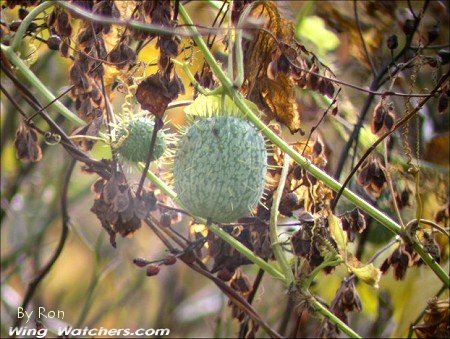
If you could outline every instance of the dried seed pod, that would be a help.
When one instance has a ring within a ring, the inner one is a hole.
[[[252,285],[249,280],[247,276],[241,273],[237,273],[233,278],[230,283],[230,286],[235,290],[239,292],[244,295],[249,294],[252,290]]]
[[[313,147],[313,155],[316,157],[320,156],[322,153],[324,149],[324,147],[323,142],[319,139],[317,139],[314,144]]]
[[[52,50],[59,50],[61,42],[61,38],[59,36],[55,35],[51,35],[48,39],[47,42],[47,46]]]
[[[378,104],[375,106],[372,118],[371,125],[371,130],[373,134],[377,134],[382,128],[383,127],[384,117],[386,113],[382,100],[380,100]]]
[[[429,44],[436,40],[439,36],[440,30],[438,25],[436,24],[434,24],[428,31],[427,33],[428,37],[428,44]]]
[[[439,113],[443,113],[448,107],[448,103],[449,99],[446,93],[441,93],[438,100],[438,111]]]
[[[394,35],[389,36],[387,40],[387,47],[391,50],[395,50],[398,46],[398,40],[397,35],[393,34]]]
[[[131,64],[136,60],[136,55],[134,51],[125,43],[121,43],[121,44],[116,45],[111,51],[108,56],[108,61],[115,64],[115,65],[118,69],[122,69]]]
[[[325,82],[326,83],[325,94],[329,99],[333,98],[335,92],[335,88],[333,82],[331,81],[325,81],[325,79],[323,79]],[[333,115],[335,115],[334,113]]]
[[[40,145],[39,145],[36,131],[32,129],[24,123],[21,123],[16,133],[14,144],[17,151],[17,157],[22,161],[26,161],[37,162],[42,159],[42,151]]]
[[[356,208],[352,210],[341,215],[340,214],[340,218],[342,223],[343,230],[347,232],[349,242],[353,242],[354,241],[357,233],[361,233],[366,227],[365,219],[362,213],[360,213],[359,209]]]
[[[410,245],[404,244],[400,244],[396,250],[384,261],[380,269],[385,274],[391,265],[394,271],[394,275],[395,279],[399,280],[403,279],[406,273],[408,267],[409,267],[416,263],[419,259],[418,255],[414,251]]]
[[[366,191],[374,197],[377,198],[379,197],[386,181],[386,178],[384,172],[384,168],[378,160],[374,158],[365,161],[359,174],[357,178],[357,183],[365,188]]]
[[[27,15],[28,15],[29,11],[26,9],[22,7],[21,7],[18,12],[18,15],[20,20],[24,20]]]
[[[436,296],[429,301],[424,313],[423,322],[413,327],[418,338],[446,338],[450,337],[450,329],[449,324],[450,312],[450,308],[449,297],[438,300]]]
[[[450,200],[446,205],[442,206],[436,213],[434,218],[436,223],[447,222],[450,218]]]
[[[217,276],[221,280],[226,282],[231,280],[234,274],[234,271],[230,271],[229,269],[225,267],[218,271]]]
[[[338,106],[336,105],[332,110],[331,114],[334,116],[336,116],[338,112]]]
[[[189,264],[194,262],[196,258],[195,253],[191,250],[187,250],[180,256],[180,260],[181,258],[185,263]]]
[[[283,196],[280,203],[279,208],[279,212],[284,215],[290,217],[294,214],[292,213],[297,207],[298,209],[298,202],[299,202],[298,198],[296,194],[291,192],[284,195]]]
[[[165,258],[164,257],[163,264],[167,266],[172,265],[173,265],[177,262],[177,258],[176,256],[172,254],[168,254]]]
[[[293,170],[293,176],[296,180],[300,180],[302,177],[302,169],[299,165],[295,165],[294,169]]]
[[[134,264],[139,267],[144,267],[150,264],[150,261],[147,260],[143,258],[137,258],[133,259],[133,264]]]
[[[154,264],[151,264],[147,266],[146,272],[147,276],[154,276],[158,274],[160,270],[160,268],[159,266]]]
[[[13,21],[9,26],[9,30],[13,32],[16,32],[20,25],[21,25],[22,21]]]

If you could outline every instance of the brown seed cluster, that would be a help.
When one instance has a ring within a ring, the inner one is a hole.
[[[334,240],[331,236],[328,224],[328,219],[321,217],[316,218],[309,213],[305,212],[300,217],[301,225],[300,229],[291,236],[291,242],[294,255],[305,258],[309,266],[307,271],[310,271],[321,264],[329,252],[337,252],[337,246]],[[329,273],[333,269],[330,267],[326,267],[325,272]]]
[[[343,214],[339,216],[342,224],[343,230],[347,232],[348,239],[351,243],[355,240],[356,234],[361,233],[366,227],[366,222],[363,214],[359,211],[360,210],[356,208]]]
[[[13,8],[16,6],[26,7],[35,6],[39,3],[40,0],[5,0],[5,4],[4,5],[12,9]]]
[[[355,279],[350,277],[343,280],[340,287],[337,292],[332,303],[331,309],[340,319],[346,323],[348,323],[348,319],[347,314],[354,311],[361,311],[362,307],[361,300],[355,286]]]
[[[170,63],[169,66],[165,72],[159,72],[148,77],[139,84],[136,94],[137,101],[141,104],[142,109],[147,110],[161,119],[169,103],[173,100],[177,98],[179,94],[185,92],[184,87],[179,77],[173,70],[173,63]]]
[[[17,157],[22,161],[29,162],[27,161],[35,162],[39,162],[42,158],[42,151],[38,140],[36,131],[26,124],[22,122],[17,130],[14,145],[16,149],[17,153]]]
[[[231,309],[232,318],[237,319],[242,325],[240,326],[246,329],[245,333],[241,333],[243,338],[255,338],[255,334],[259,327],[259,325],[251,320],[248,320],[248,317],[246,313],[234,303],[230,299],[228,303]],[[249,279],[241,270],[237,270],[233,276],[230,282],[230,287],[243,297],[247,301],[253,289]]]
[[[373,114],[371,125],[371,129],[372,133],[379,135],[383,134],[383,133],[391,130],[394,124],[394,113],[393,104],[389,105],[385,103],[383,99],[375,106]]]
[[[320,63],[316,56],[295,39],[295,32],[291,21],[282,18],[274,2],[266,2],[255,5],[246,19],[240,20],[241,15],[252,1],[234,1],[232,8],[232,21],[235,26],[241,24],[248,39],[243,39],[244,71],[245,80],[241,91],[265,113],[267,121],[274,119],[286,125],[292,133],[300,132],[300,118],[295,97],[295,86],[316,91],[331,98],[335,92],[335,86],[330,79],[333,75],[324,65]]]
[[[96,198],[91,211],[96,214],[101,222],[103,228],[107,231],[110,236],[110,242],[115,248],[116,244],[115,238],[117,233],[124,237],[133,233],[140,228],[142,219],[146,218],[151,211],[156,209],[156,199],[153,191],[143,190],[140,197],[136,197],[130,188],[123,173],[118,171],[112,171],[110,179],[99,179],[92,185],[92,190]]]
[[[450,302],[449,298],[439,299],[435,297],[428,301],[428,304],[425,310],[425,314],[422,322],[414,327],[414,331],[418,338],[450,338]]]
[[[348,324],[348,313],[355,311],[360,312],[362,309],[362,305],[361,300],[355,286],[355,280],[352,276],[343,280],[332,302],[330,309],[335,315],[345,323]],[[318,336],[321,338],[335,338],[339,337],[339,331],[336,325],[334,325],[327,317],[322,323],[320,327]]]
[[[366,160],[362,166],[361,170],[357,178],[357,183],[364,187],[365,191],[373,197],[377,199],[380,195],[386,183],[385,168],[377,158],[371,157]]]
[[[223,226],[223,229],[230,234],[260,257],[264,259],[268,259],[272,257],[272,251],[270,246],[270,242],[268,224],[260,220],[257,218],[243,218],[239,220],[245,226]],[[214,264],[211,272],[219,272],[218,275],[223,280],[227,281],[237,268],[243,265],[252,263],[247,258],[242,255],[235,249],[211,232],[208,232],[207,238],[209,255],[214,259]]]
[[[386,273],[390,266],[393,268],[394,274],[395,279],[400,280],[404,278],[406,274],[407,269],[412,266],[418,262],[420,258],[413,248],[408,244],[402,243],[394,251],[383,263],[380,269],[383,273]]]

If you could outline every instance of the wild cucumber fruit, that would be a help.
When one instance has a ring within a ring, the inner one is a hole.
[[[193,215],[221,223],[231,222],[248,215],[257,204],[261,197],[265,184],[267,152],[264,139],[257,129],[244,119],[232,116],[213,116],[196,118],[181,138],[174,157],[173,170],[174,189],[184,208]]]
[[[140,117],[138,118],[133,118],[122,125],[118,126],[116,130],[116,140],[113,147],[123,158],[132,162],[145,162],[148,154],[151,140],[154,128],[154,122],[148,118]],[[153,155],[151,160],[155,160],[162,156],[165,150],[166,146],[164,133],[160,130],[157,134]]]

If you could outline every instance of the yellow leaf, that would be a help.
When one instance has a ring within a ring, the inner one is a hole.
[[[381,271],[372,264],[363,265],[356,257],[352,256],[346,262],[347,268],[361,280],[367,284],[376,288],[380,287],[378,284],[381,277]]]
[[[343,229],[339,218],[332,214],[331,213],[328,217],[328,222],[330,230],[331,235],[336,242],[340,253],[346,253],[347,239],[347,235],[345,231]]]
[[[268,75],[269,64],[282,55],[278,44],[290,46],[294,40],[294,27],[293,23],[280,17],[277,7],[274,2],[265,2],[257,5],[252,10],[250,16],[257,22],[262,22],[262,26],[265,30],[260,30],[256,37],[252,41],[245,44],[244,53],[244,65],[245,81],[243,87],[243,91],[251,101],[255,102],[260,109],[267,115],[267,120],[275,119],[285,124],[293,134],[300,129],[300,121],[298,109],[295,98],[294,81],[288,73],[278,72],[272,80]]]
[[[279,121],[287,126],[293,134],[299,130],[300,130],[300,121],[297,104],[295,98],[295,90],[293,81],[285,75],[280,73],[275,81],[267,78],[260,82],[259,89],[263,99],[263,101],[269,108],[271,112],[276,118]]]

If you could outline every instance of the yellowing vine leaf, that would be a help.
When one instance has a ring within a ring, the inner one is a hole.
[[[378,286],[381,276],[382,272],[371,263],[366,265],[362,264],[356,257],[352,256],[346,260],[346,264],[347,268],[361,280],[367,284],[376,288],[380,287]]]
[[[347,235],[345,231],[343,229],[340,220],[334,214],[330,214],[328,217],[328,224],[330,229],[331,235],[336,242],[337,245],[340,253],[346,254],[347,239]],[[344,255],[344,260],[346,256],[347,255]]]
[[[259,90],[264,102],[270,109],[270,110],[280,122],[284,124],[294,133],[300,129],[300,119],[297,105],[295,99],[295,90],[293,81],[284,74],[280,73],[275,81],[267,78],[263,79],[260,84]]]
[[[288,45],[293,42],[295,33],[293,23],[280,17],[276,5],[272,2],[265,2],[254,6],[249,16],[249,20],[260,23],[262,22],[261,26],[265,30],[258,30],[259,33],[250,41],[246,41],[244,45],[244,67],[245,79],[243,90],[250,100],[256,103],[260,109],[266,113],[269,120],[274,118],[284,124],[294,133],[300,130],[300,119],[297,105],[295,101],[294,81],[286,72],[278,72],[275,78],[271,79],[268,75],[268,68],[270,63],[280,57],[281,53],[278,43],[283,43]],[[256,30],[249,30],[250,35]]]
[[[348,266],[348,267],[359,279],[363,281],[367,284],[377,288],[380,286],[378,285],[381,275],[381,271],[374,266],[373,264],[369,264],[361,267],[356,267]]]

